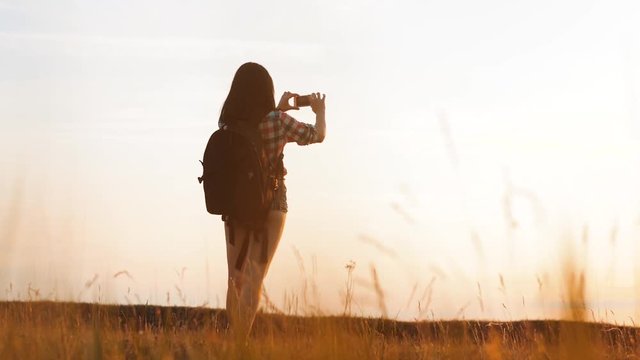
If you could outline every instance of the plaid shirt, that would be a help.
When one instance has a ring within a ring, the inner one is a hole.
[[[259,125],[259,127],[262,137],[264,149],[269,162],[271,172],[273,173],[277,167],[277,163],[286,143],[291,142],[295,142],[299,145],[306,145],[319,142],[318,134],[316,130],[315,126],[297,121],[286,113],[282,111],[276,110],[269,113]],[[283,176],[287,174],[286,169],[283,169]]]

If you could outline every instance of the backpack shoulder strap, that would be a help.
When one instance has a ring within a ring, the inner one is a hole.
[[[241,134],[250,140],[258,149],[262,149],[262,139],[260,135],[260,132],[258,128],[254,128],[247,124],[243,122],[238,122],[232,125],[224,125],[223,129]]]

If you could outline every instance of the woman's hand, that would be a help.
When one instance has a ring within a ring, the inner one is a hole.
[[[310,96],[310,104],[312,111],[316,114],[324,114],[325,112],[325,101],[326,95],[324,94],[323,93],[321,98],[320,93],[312,93]]]
[[[320,93],[314,93],[310,95],[310,105],[312,110],[316,115],[316,120],[315,127],[317,131],[317,142],[321,142],[324,140],[326,133],[325,108],[325,101],[326,95],[323,93],[321,98]]]
[[[300,108],[296,107],[295,107],[290,104],[289,101],[291,98],[299,96],[298,94],[286,91],[282,96],[276,108],[276,109],[285,112],[283,111],[293,110],[291,109],[297,110]]]

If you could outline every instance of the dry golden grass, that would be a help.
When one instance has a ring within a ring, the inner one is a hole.
[[[532,359],[634,358],[640,356],[639,345],[640,329],[574,321],[527,321],[505,322],[449,321],[404,322],[380,319],[349,317],[300,317],[260,313],[248,343],[235,343],[225,330],[226,319],[224,311],[200,308],[110,305],[45,302],[2,302],[0,306],[0,359],[287,359],[421,359],[444,358]]]
[[[431,321],[405,322],[379,318],[365,318],[352,316],[354,297],[354,262],[347,263],[343,316],[292,316],[276,308],[265,293],[266,308],[277,313],[259,313],[248,342],[237,343],[227,331],[227,322],[224,310],[199,308],[134,305],[113,305],[40,301],[0,301],[0,359],[445,359],[619,359],[640,358],[640,328],[587,322],[584,272],[572,249],[567,249],[562,277],[564,285],[564,320],[536,320],[501,322],[477,321]],[[19,213],[20,195],[9,203],[14,207],[0,232],[0,265],[8,263],[12,245],[16,243],[15,231]],[[384,291],[376,268],[372,266],[370,272],[379,313],[389,317]],[[431,309],[434,276],[417,302],[419,319]],[[395,252],[379,245],[374,238],[363,237],[362,241],[375,247],[388,256],[395,256]],[[319,315],[308,298],[306,279],[301,303]],[[479,257],[483,257],[482,247],[476,233],[471,231]],[[485,307],[482,288],[478,282],[478,303],[483,312]],[[28,285],[28,296],[39,300],[39,290]],[[499,274],[501,293],[507,294],[503,275]],[[300,272],[306,276],[302,257],[296,253],[299,260]],[[90,289],[97,280],[97,274],[84,285]],[[180,288],[176,287],[180,300],[186,304],[185,296]],[[417,286],[413,287],[407,305],[413,302]],[[132,276],[125,270],[116,272],[113,276]],[[543,281],[538,277],[538,288],[542,294]],[[515,223],[507,210],[509,227]],[[285,310],[297,310],[297,306],[285,306]],[[317,288],[312,278],[311,289]]]

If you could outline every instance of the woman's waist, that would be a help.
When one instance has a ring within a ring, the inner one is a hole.
[[[277,162],[269,161],[269,170],[268,168],[269,176],[271,177],[284,178],[287,174],[288,172],[286,168],[283,163],[276,161]]]

